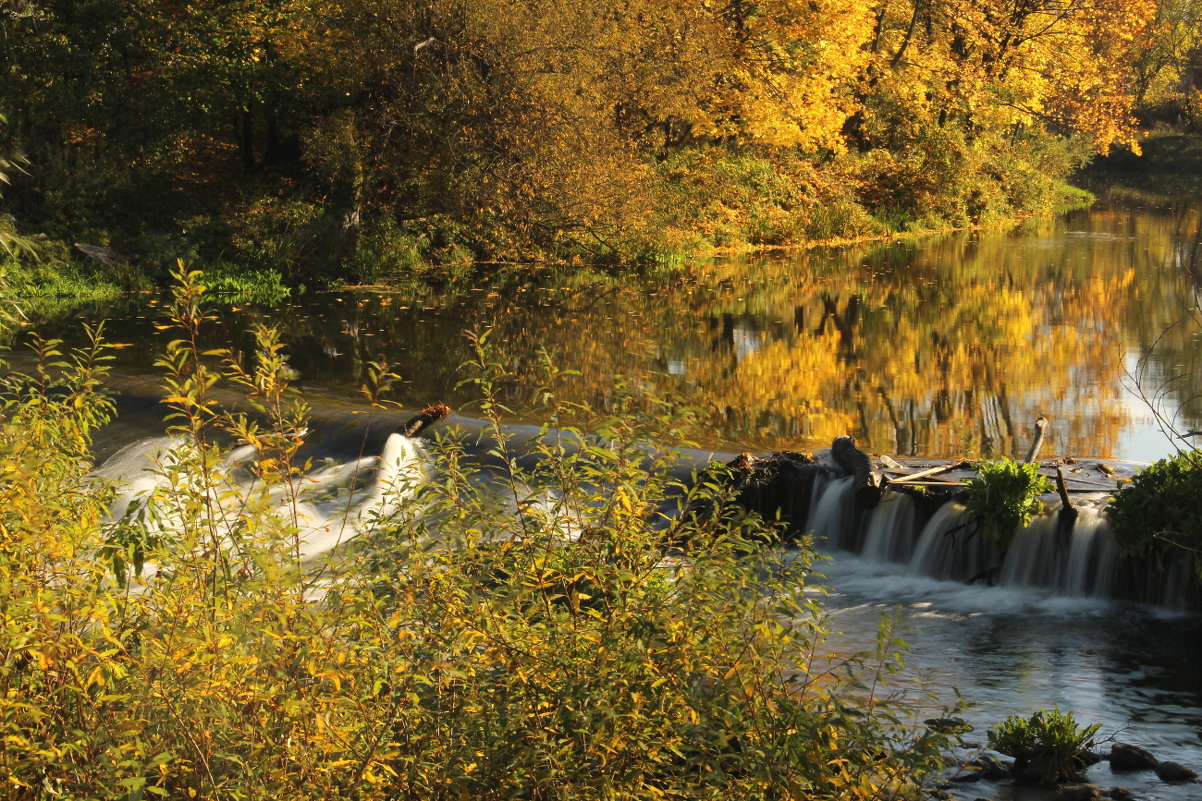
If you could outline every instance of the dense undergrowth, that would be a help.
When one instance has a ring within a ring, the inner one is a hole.
[[[205,320],[198,275],[190,274],[175,293],[175,338],[162,357],[175,445],[140,513],[109,519],[113,490],[89,471],[89,437],[112,413],[100,387],[107,355],[102,342],[73,354],[41,341],[37,368],[5,377],[0,415],[0,766],[8,798],[417,799],[920,798],[942,742],[913,728],[922,713],[890,696],[883,679],[902,659],[887,626],[877,654],[826,654],[822,610],[802,592],[811,580],[809,547],[790,553],[762,546],[772,524],[743,512],[716,484],[680,487],[665,468],[672,456],[640,446],[646,428],[628,407],[608,418],[555,400],[561,375],[547,371],[547,434],[586,420],[591,432],[536,440],[532,462],[506,439],[495,385],[505,368],[491,357],[486,334],[476,338],[473,374],[496,445],[486,457],[490,479],[481,484],[476,459],[450,436],[431,446],[430,475],[364,538],[318,562],[299,562],[305,406],[287,386],[283,349],[269,330],[261,330],[254,364],[241,364],[228,354],[199,352],[195,340]],[[232,500],[220,476],[231,441],[254,445],[252,490]],[[255,417],[220,412],[208,396],[218,379],[243,387]],[[665,499],[682,492],[714,513],[670,519],[656,516]],[[375,366],[378,385],[392,380],[387,366]]]
[[[14,292],[25,298],[76,297],[82,300],[163,282],[177,259],[204,265],[215,294],[234,293],[240,300],[280,300],[293,287],[351,284],[434,285],[481,282],[508,262],[588,265],[620,270],[677,269],[695,257],[719,251],[798,246],[979,226],[1009,226],[1022,218],[1088,202],[1091,196],[1062,180],[1081,154],[1054,166],[1032,165],[1016,154],[991,154],[974,147],[936,162],[908,165],[883,150],[816,160],[715,146],[684,149],[653,168],[654,182],[644,188],[658,208],[648,220],[596,249],[571,245],[537,247],[520,245],[497,222],[485,219],[457,220],[445,214],[405,220],[383,209],[366,214],[351,251],[341,258],[336,255],[339,233],[319,197],[293,192],[283,198],[244,193],[224,207],[173,222],[174,234],[122,230],[130,220],[95,218],[92,235],[115,252],[112,264],[93,263],[26,222],[4,222],[30,247],[3,254]],[[72,226],[50,226],[53,236],[75,236]]]

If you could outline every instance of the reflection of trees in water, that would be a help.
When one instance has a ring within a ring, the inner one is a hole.
[[[1192,275],[1197,281],[1202,206],[1182,203],[1142,215],[1102,208],[1064,218],[1030,221],[1020,232],[975,234],[801,254],[786,259],[715,263],[689,278],[671,276],[643,283],[593,276],[511,283],[438,300],[382,295],[320,295],[307,298],[304,306],[270,311],[269,321],[281,327],[304,386],[326,387],[349,396],[364,379],[367,361],[385,358],[405,377],[397,398],[412,405],[442,400],[461,406],[472,390],[456,390],[469,349],[462,331],[492,326],[500,360],[512,377],[503,382],[503,401],[522,414],[537,404],[540,348],[546,348],[560,365],[581,373],[561,390],[567,398],[604,407],[612,401],[616,375],[632,376],[632,385],[657,393],[676,391],[701,411],[708,443],[759,449],[825,447],[835,435],[852,432],[872,451],[929,456],[1023,452],[1033,418],[1044,413],[1056,423],[1051,455],[1108,455],[1116,451],[1130,401],[1122,388],[1125,357],[1159,339],[1149,371],[1159,379],[1181,374],[1173,398],[1196,397],[1202,384],[1201,326],[1181,323]],[[225,313],[213,340],[245,351],[250,343],[232,333],[245,316]],[[149,321],[114,321],[113,338],[142,343]],[[120,351],[149,361],[153,348]],[[1187,427],[1202,428],[1193,412]]]

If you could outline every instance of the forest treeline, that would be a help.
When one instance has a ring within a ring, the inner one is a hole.
[[[1195,0],[669,0],[268,0],[8,0],[0,11],[0,103],[7,242],[81,241],[107,246],[148,274],[182,257],[197,262],[271,268],[296,281],[369,281],[419,270],[454,271],[476,262],[526,261],[660,263],[716,245],[778,245],[998,222],[1081,198],[1063,180],[1093,154],[1136,145],[1141,121],[1191,122],[1198,101],[1193,72],[1201,41]]]

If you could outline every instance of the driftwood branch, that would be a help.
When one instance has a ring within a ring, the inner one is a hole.
[[[1048,420],[1041,415],[1035,422],[1035,437],[1024,463],[1028,464],[1034,462],[1044,442]]]
[[[1073,506],[1069,496],[1061,466],[1056,465],[1056,485],[1062,504],[1058,514],[1058,528],[1063,537],[1071,536],[1072,529],[1078,516],[1078,510]]]
[[[1077,510],[1073,508],[1071,500],[1069,500],[1069,487],[1066,487],[1064,481],[1064,471],[1058,463],[1055,467],[1055,489],[1060,495],[1060,503],[1065,505],[1060,507],[1060,514],[1064,515],[1066,510],[1072,511],[1072,517],[1077,517]]]
[[[890,483],[895,484],[913,483],[921,479],[937,475],[963,467],[963,462],[934,467],[914,473],[891,479]]]

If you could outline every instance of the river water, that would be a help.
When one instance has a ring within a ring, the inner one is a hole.
[[[620,280],[596,274],[507,279],[473,291],[449,288],[416,296],[374,291],[309,294],[290,304],[264,310],[216,298],[210,344],[249,352],[248,324],[267,321],[280,329],[306,398],[322,416],[349,416],[362,407],[358,392],[372,360],[388,360],[404,378],[393,397],[411,408],[442,400],[471,413],[472,388],[461,386],[471,349],[463,331],[491,329],[501,399],[517,421],[540,420],[544,357],[579,374],[553,381],[560,398],[615,409],[627,392],[694,408],[696,422],[685,435],[703,447],[726,452],[825,448],[836,435],[851,433],[870,453],[927,459],[1025,454],[1033,419],[1042,414],[1052,421],[1052,435],[1041,456],[1151,461],[1173,450],[1152,411],[1166,415],[1178,430],[1202,429],[1202,329],[1191,316],[1202,279],[1202,200],[1115,191],[1092,208],[1030,222],[1014,231],[966,233],[777,256],[715,261],[689,275]],[[898,686],[932,689],[943,703],[955,701],[954,687],[971,706],[963,715],[978,727],[968,738],[984,744],[984,729],[1009,714],[1055,705],[1121,739],[1202,771],[1202,629],[1196,618],[1165,611],[1017,588],[968,586],[908,575],[895,564],[838,553],[825,567],[839,651],[873,646],[881,613],[899,610],[911,652]],[[81,318],[106,319],[122,389],[133,397],[150,395],[159,382],[150,366],[172,333],[154,327],[165,318],[163,299],[139,296],[63,318],[36,321],[36,331],[78,342]],[[1169,787],[1150,774],[1113,776],[1104,762],[1087,774],[1096,784],[1131,786],[1141,799],[1202,799],[1202,785]],[[99,438],[98,457],[154,430],[159,413],[151,404],[125,403],[129,414]],[[952,788],[958,798],[1039,798],[1032,790],[992,784]]]

